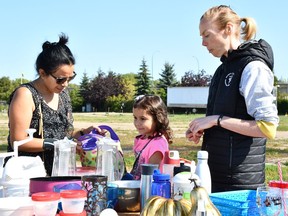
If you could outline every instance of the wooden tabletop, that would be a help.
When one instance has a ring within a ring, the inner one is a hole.
[[[117,212],[119,216],[139,216],[140,214],[140,212]]]

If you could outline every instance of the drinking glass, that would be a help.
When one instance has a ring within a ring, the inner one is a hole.
[[[87,199],[85,202],[84,208],[87,214],[87,216],[99,216],[101,212],[102,211],[106,208],[107,202],[107,176],[95,175],[84,175],[81,177],[81,181],[82,189],[86,191],[87,193]]]
[[[276,216],[280,215],[282,207],[281,192],[281,190],[277,188],[271,188],[268,186],[260,186],[262,187],[258,187],[256,193],[256,202],[259,210],[259,214],[262,216]]]

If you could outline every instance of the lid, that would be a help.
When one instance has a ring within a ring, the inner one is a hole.
[[[282,182],[281,187],[281,188],[286,189],[288,189],[288,182]]]
[[[190,172],[191,170],[190,166],[186,166],[184,162],[182,160],[180,163],[180,167],[174,167],[174,176],[179,173],[182,172]]]
[[[206,151],[198,151],[197,154],[197,158],[200,159],[208,159],[208,152]]]
[[[271,181],[269,181],[269,186],[271,187],[275,187],[279,188],[288,189],[288,182],[279,181],[273,180]]]
[[[178,151],[174,151],[170,150],[172,151],[166,151],[165,153],[164,160],[164,164],[178,164],[176,165],[180,164],[180,160],[179,153]]]
[[[65,198],[83,198],[87,197],[87,192],[83,190],[64,190],[60,192],[60,197]]]
[[[168,174],[162,174],[159,169],[155,169],[157,170],[154,170],[153,179],[155,181],[166,181],[168,180],[169,182],[170,178],[170,175]]]
[[[174,185],[176,183],[187,184],[191,184],[191,181],[188,179],[191,177],[191,173],[189,172],[181,172],[177,174],[173,177],[173,181]]]
[[[60,199],[60,194],[55,192],[40,192],[32,194],[31,199],[34,201],[55,201]]]
[[[141,174],[144,175],[153,175],[154,170],[159,168],[157,167],[160,165],[156,164],[141,164]]]
[[[90,137],[88,136],[92,136],[88,134],[89,135],[85,135],[86,137],[87,138],[81,141],[82,143],[82,149],[85,151],[89,151],[93,150],[97,148],[97,143],[96,145],[97,139],[96,137]]]
[[[87,215],[85,210],[83,210],[83,212],[75,214],[76,213],[65,213],[62,211],[59,212],[59,216],[86,216]]]

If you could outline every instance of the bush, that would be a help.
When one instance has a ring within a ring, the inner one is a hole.
[[[105,106],[108,107],[110,112],[130,112],[132,111],[132,107],[133,101],[129,100],[127,100],[123,95],[119,95],[117,96],[110,96],[107,98]]]
[[[277,103],[278,113],[279,115],[283,115],[288,114],[288,100],[286,99],[281,99],[283,98],[279,99],[278,98]]]

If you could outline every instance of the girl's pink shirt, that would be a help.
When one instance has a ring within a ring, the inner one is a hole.
[[[160,164],[160,166],[159,168],[161,172],[163,171],[163,167],[164,161],[165,151],[169,151],[169,145],[165,137],[163,136],[159,136],[161,137],[157,137],[153,138],[150,142],[142,152],[139,159],[139,164],[148,164],[149,162],[150,157],[156,152],[158,151],[162,153],[163,158]],[[150,139],[148,138],[143,139],[142,137],[138,138],[136,137],[134,141],[133,152],[134,150],[135,156],[137,156],[139,152],[140,152]],[[140,176],[134,176],[134,179],[139,179],[142,177]],[[141,173],[139,170],[137,173]]]

